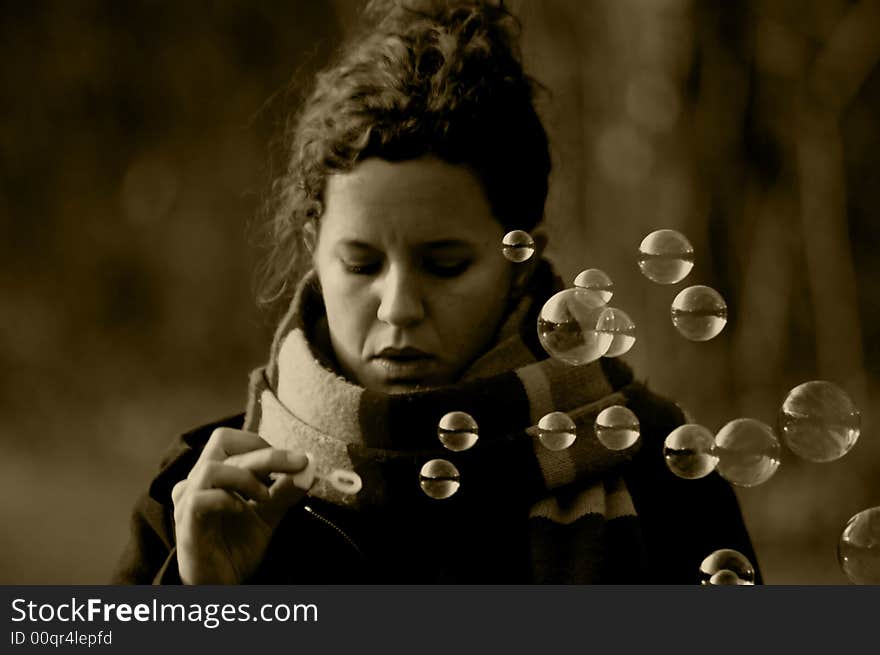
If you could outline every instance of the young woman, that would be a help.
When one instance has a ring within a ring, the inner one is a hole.
[[[732,548],[755,560],[734,494],[717,473],[700,480],[681,481],[666,469],[661,452],[664,437],[684,420],[678,407],[649,393],[623,364],[611,358],[573,367],[547,357],[536,337],[536,320],[543,303],[562,286],[539,251],[525,263],[514,263],[502,256],[501,238],[512,229],[531,231],[541,222],[550,169],[549,145],[517,53],[515,20],[502,8],[485,3],[438,3],[419,11],[385,2],[370,6],[367,26],[322,75],[293,126],[287,173],[278,181],[274,217],[274,248],[269,259],[268,293],[289,304],[265,366],[252,373],[247,413],[182,435],[134,512],[132,540],[113,579],[127,583],[697,583],[701,560],[717,549]],[[621,452],[605,449],[592,434],[596,413],[615,403],[629,405],[641,422],[641,439]],[[446,451],[436,436],[439,419],[453,411],[470,413],[479,426],[476,446],[460,452]],[[547,412],[566,412],[576,423],[578,437],[570,449],[546,449],[530,430]],[[446,459],[456,468],[434,481],[419,477],[425,462]],[[352,471],[358,475],[329,481],[333,470]],[[445,485],[443,493],[427,493],[431,484]]]

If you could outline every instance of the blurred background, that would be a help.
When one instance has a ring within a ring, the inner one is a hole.
[[[248,372],[264,361],[273,325],[254,302],[253,273],[259,255],[251,235],[270,176],[269,149],[290,103],[285,87],[302,92],[352,26],[363,3],[353,0],[195,0],[184,3],[154,0],[49,0],[0,4],[0,456],[0,584],[104,583],[127,539],[128,514],[173,437],[187,428],[243,410]],[[862,436],[849,455],[827,465],[803,462],[786,451],[778,473],[762,486],[737,490],[768,584],[845,584],[836,556],[837,541],[849,516],[880,503],[880,444],[875,434],[880,356],[879,231],[875,229],[880,199],[880,2],[835,0],[540,0],[507,2],[522,20],[525,67],[547,88],[539,100],[554,149],[554,173],[546,215],[551,257],[569,281],[581,268],[600,267],[615,280],[615,305],[627,310],[638,326],[638,341],[626,358],[655,389],[678,400],[696,421],[716,430],[733,418],[748,416],[773,424],[788,389],[808,379],[827,379],[843,387],[862,409]],[[669,305],[678,291],[690,284],[713,285],[727,299],[730,321],[720,336],[705,344],[684,341],[669,321]],[[695,246],[695,268],[682,283],[666,288],[644,279],[636,266],[636,248],[648,231],[678,228]]]

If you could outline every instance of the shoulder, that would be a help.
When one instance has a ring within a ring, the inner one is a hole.
[[[675,428],[687,422],[685,412],[673,401],[653,392],[642,383],[632,383],[626,388],[627,404],[640,420],[642,447],[623,475],[639,518],[656,582],[690,584],[696,582],[700,562],[713,551],[723,548],[731,548],[741,552],[758,568],[758,563],[742,515],[737,498],[731,486],[715,471],[700,479],[688,480],[679,478],[667,468],[663,451],[665,439]]]
[[[627,400],[627,405],[636,415],[639,420],[643,440],[640,457],[655,457],[662,454],[663,444],[668,434],[687,420],[684,410],[674,401],[650,390],[643,382],[632,382],[623,389]]]

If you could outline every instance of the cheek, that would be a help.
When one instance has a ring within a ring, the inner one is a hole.
[[[370,294],[349,276],[337,275],[331,273],[319,276],[331,334],[335,343],[347,352],[354,353],[360,352],[376,313],[375,308],[370,308]]]
[[[469,353],[485,345],[486,340],[493,334],[502,317],[510,290],[507,270],[491,268],[463,279],[442,301],[437,303],[437,322],[441,325],[445,344]]]

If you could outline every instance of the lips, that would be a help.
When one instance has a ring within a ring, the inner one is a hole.
[[[407,383],[417,383],[424,379],[431,371],[436,358],[431,354],[413,347],[395,348],[388,347],[383,349],[371,358],[371,363],[380,369],[386,382]]]
[[[413,347],[398,348],[388,347],[381,350],[374,358],[384,358],[404,361],[428,358],[432,358],[431,354]]]

